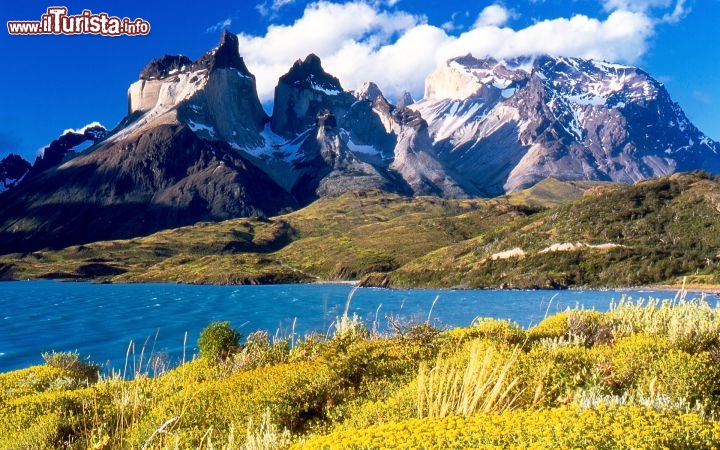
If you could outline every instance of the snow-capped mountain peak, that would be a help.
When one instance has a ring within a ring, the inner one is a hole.
[[[672,101],[662,84],[639,68],[600,61],[543,55],[502,60],[491,58],[478,59],[466,54],[443,63],[426,79],[425,98],[412,106],[429,123],[430,133],[439,156],[448,164],[485,181],[483,188],[492,195],[529,186],[548,176],[564,179],[587,179],[629,182],[682,170],[702,168],[715,172],[720,171],[720,162],[716,155],[720,145],[709,139],[690,123],[680,107]]]

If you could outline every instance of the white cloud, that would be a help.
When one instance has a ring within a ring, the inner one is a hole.
[[[653,11],[662,11],[662,15],[656,20],[657,22],[672,23],[676,23],[689,13],[689,9],[686,5],[686,0],[603,0],[602,3],[606,11],[612,11],[621,10],[649,14]]]
[[[647,17],[641,14],[624,11],[615,11],[604,21],[579,14],[568,19],[562,18],[541,21],[519,30],[489,26],[473,28],[454,39],[449,39],[438,51],[441,60],[469,52],[478,57],[488,56],[503,57],[510,57],[527,54],[539,54],[543,53],[626,62],[636,62],[646,50],[648,38],[654,33],[651,24]]]
[[[207,28],[206,31],[208,33],[214,32],[229,27],[232,23],[232,18],[228,18],[224,20],[219,22],[212,26]]]
[[[479,14],[474,26],[476,27],[495,26],[501,26],[506,24],[510,17],[510,12],[502,6],[497,4],[493,4],[484,8]]]
[[[266,1],[256,5],[256,8],[261,15],[264,16],[274,17],[283,7],[292,4],[296,0],[273,0],[270,2]]]
[[[293,61],[314,52],[323,59],[325,68],[335,75],[340,77],[344,87],[354,88],[351,81],[344,79],[340,72],[347,73],[347,67],[353,67],[362,72],[371,68],[360,63],[359,57],[364,62],[399,34],[404,34],[413,28],[421,25],[424,19],[404,12],[386,13],[363,2],[357,1],[343,4],[339,4],[324,1],[308,5],[305,10],[303,16],[290,25],[285,26],[271,25],[264,36],[239,35],[240,51],[251,71],[256,75],[259,95],[263,101],[271,100],[274,88],[279,77],[288,70]],[[337,64],[328,64],[333,59]],[[419,53],[416,48],[412,53]]]
[[[489,5],[479,14],[475,26],[454,36],[440,26],[428,24],[426,18],[398,10],[388,11],[382,8],[387,0],[370,3],[360,0],[341,4],[323,0],[306,6],[302,16],[289,25],[270,25],[263,36],[239,34],[240,52],[251,71],[256,75],[259,95],[263,102],[271,101],[278,78],[288,70],[293,61],[314,52],[321,57],[325,70],[338,77],[345,89],[355,89],[365,81],[375,81],[391,100],[404,90],[410,90],[416,99],[422,96],[424,80],[440,61],[469,53],[479,57],[489,56],[504,57],[543,53],[601,59],[626,63],[636,63],[645,53],[659,21],[650,14],[651,9],[668,5],[671,0],[605,0],[609,14],[604,19],[580,15],[542,20],[523,28],[514,29],[506,25],[513,12],[498,4]],[[673,15],[678,6],[684,12],[683,0],[674,3]]]

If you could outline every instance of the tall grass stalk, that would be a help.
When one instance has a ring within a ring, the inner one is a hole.
[[[285,448],[289,446],[291,442],[291,434],[289,430],[285,429],[281,431],[272,423],[269,410],[266,410],[259,425],[256,429],[251,419],[248,425],[245,445],[239,448],[246,450],[275,450]]]
[[[437,295],[434,300],[429,311],[426,323],[429,325],[430,323],[432,313],[435,306],[440,297],[441,296]]]
[[[433,417],[442,418],[452,414],[468,416],[481,412],[502,411],[512,409],[518,397],[511,394],[519,378],[509,379],[510,370],[519,357],[519,348],[515,348],[509,357],[503,359],[493,347],[487,347],[483,353],[479,341],[471,345],[469,361],[463,365],[451,360],[439,359],[433,368],[429,369],[422,363],[418,375],[417,413],[420,418]]]
[[[608,315],[613,327],[613,336],[622,337],[641,333],[650,335],[667,336],[672,343],[685,343],[691,345],[707,345],[717,341],[720,336],[720,309],[717,305],[712,307],[703,299],[697,299],[685,300],[683,295],[677,300],[669,301],[650,298],[646,301],[642,299],[635,302],[623,296],[618,303],[612,303]]]
[[[348,295],[343,314],[339,317],[337,317],[334,323],[334,336],[338,337],[351,336],[359,333],[363,326],[360,318],[354,313],[350,317],[349,312],[350,305],[353,297],[359,286],[355,286]]]

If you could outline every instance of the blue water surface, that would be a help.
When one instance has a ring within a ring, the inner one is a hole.
[[[113,284],[67,283],[50,281],[0,282],[0,372],[42,363],[41,353],[48,351],[76,351],[103,365],[104,369],[122,372],[128,361],[149,360],[148,355],[162,355],[165,362],[174,365],[197,354],[197,340],[200,330],[212,321],[225,320],[245,335],[257,330],[267,330],[271,335],[290,336],[293,330],[298,337],[310,332],[329,333],[336,317],[342,314],[352,286],[340,284],[273,285],[261,286],[208,286],[169,284]],[[404,322],[429,320],[440,327],[467,326],[477,317],[491,317],[511,320],[524,327],[536,324],[546,315],[579,305],[588,309],[607,310],[612,300],[618,300],[624,295],[634,298],[674,298],[673,292],[623,290],[513,291],[483,290],[392,290],[373,288],[359,288],[354,293],[349,310],[364,319],[370,328],[376,322],[380,328],[386,327],[388,314]]]

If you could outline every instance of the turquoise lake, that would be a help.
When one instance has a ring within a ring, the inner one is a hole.
[[[138,361],[144,346],[144,362],[150,354],[160,357],[171,366],[185,358],[190,360],[197,352],[196,343],[200,330],[212,321],[227,320],[245,336],[256,330],[265,330],[274,335],[289,337],[294,329],[296,337],[311,332],[328,333],[336,317],[342,314],[353,286],[338,284],[244,286],[209,286],[166,284],[113,284],[67,283],[48,281],[0,282],[0,372],[42,363],[41,353],[48,351],[76,351],[110,370],[123,371],[130,347],[130,361]],[[535,325],[546,315],[579,305],[587,309],[607,310],[613,300],[618,301],[623,295],[633,298],[674,298],[674,292],[625,290],[511,291],[485,290],[393,290],[359,287],[353,296],[349,311],[361,317],[370,329],[375,322],[380,330],[386,329],[388,315],[408,321],[425,322],[432,308],[430,321],[438,327],[467,326],[477,317],[491,317],[511,320],[524,327]],[[718,297],[708,296],[709,301],[716,302]]]

